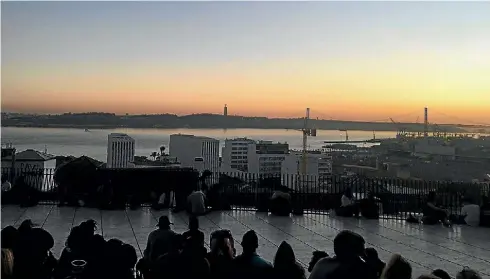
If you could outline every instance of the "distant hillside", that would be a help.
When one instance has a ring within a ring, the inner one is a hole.
[[[240,128],[269,129],[301,129],[305,120],[301,118],[295,118],[291,119],[258,117],[230,116],[226,116],[213,114],[198,114],[179,116],[171,114],[151,115],[119,115],[108,113],[79,113],[77,114],[67,113],[59,115],[25,115],[19,114],[11,115],[2,113],[2,126],[7,127],[11,126],[18,127],[58,127],[91,128],[119,128],[123,127],[132,128]],[[396,125],[392,123],[374,122],[364,122],[333,120],[321,120],[311,119],[310,126],[318,129],[327,130],[344,130],[387,131],[395,131],[401,127],[409,131],[423,131],[423,124],[409,123],[400,123]],[[450,132],[464,132],[465,130],[454,125],[439,125],[438,129]],[[429,130],[433,132],[434,128],[431,126]]]

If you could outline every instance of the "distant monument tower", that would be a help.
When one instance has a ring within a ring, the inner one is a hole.
[[[428,118],[428,109],[426,106],[424,109],[424,137],[428,137],[428,131],[429,127]]]
[[[226,103],[224,107],[224,111],[223,115],[226,117],[228,115],[228,111]]]

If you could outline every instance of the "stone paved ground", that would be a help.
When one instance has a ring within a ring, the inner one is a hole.
[[[278,246],[284,239],[292,245],[300,262],[306,266],[309,261],[313,250],[324,250],[333,255],[333,239],[340,230],[347,229],[358,232],[366,239],[367,245],[377,249],[383,261],[387,261],[391,254],[400,253],[410,261],[414,270],[414,277],[436,268],[445,269],[453,276],[465,266],[478,270],[484,278],[490,278],[490,229],[458,226],[447,228],[440,226],[426,226],[391,220],[370,220],[311,215],[287,217],[275,217],[262,213],[238,211],[216,212],[200,218],[201,229],[205,232],[208,246],[210,232],[220,228],[230,229],[237,240],[237,252],[241,253],[241,248],[238,244],[245,232],[250,229],[254,229],[260,237],[259,253],[271,262]],[[16,206],[2,206],[1,219],[2,228],[8,225],[18,226],[25,219],[29,218],[50,232],[55,239],[54,253],[59,256],[71,227],[87,219],[95,219],[99,224],[99,232],[107,239],[115,237],[133,245],[141,255],[145,248],[148,233],[155,229],[158,216],[169,215],[177,232],[184,232],[187,227],[187,217],[185,213],[173,214],[168,211],[154,211],[146,208],[122,211],[100,211],[96,209],[84,208],[59,207],[48,205],[41,205],[33,208],[20,208]]]

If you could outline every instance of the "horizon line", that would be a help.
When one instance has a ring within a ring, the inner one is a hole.
[[[68,114],[80,115],[85,114],[111,114],[117,116],[158,116],[169,115],[173,116],[182,117],[196,115],[204,115],[221,116],[225,117],[223,114],[213,113],[207,112],[187,114],[165,113],[149,113],[147,114],[143,113],[137,114],[120,114],[112,112],[98,112],[94,111],[80,112],[71,112],[49,113],[25,112],[8,112],[2,111],[1,114],[8,114],[39,115],[60,116]],[[352,122],[363,123],[383,123],[388,124],[392,123],[389,118],[372,121],[368,120],[346,120],[331,118],[332,119],[318,118],[311,118],[308,120],[327,121]],[[467,123],[469,124],[461,123],[435,123],[429,122],[428,125],[431,126],[435,125],[454,126],[469,126],[486,127],[490,127],[490,123]],[[257,116],[231,115],[227,115],[226,117],[233,117],[256,118],[274,119],[293,120],[303,119],[306,117],[279,117]],[[398,124],[424,125],[423,121],[420,123],[410,122],[394,122]]]

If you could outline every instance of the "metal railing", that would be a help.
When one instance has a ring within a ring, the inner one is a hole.
[[[279,175],[260,175],[248,173],[213,173],[204,180],[209,189],[214,191],[218,196],[235,210],[268,210],[268,202],[275,190],[289,191],[293,212],[299,213],[328,214],[331,210],[339,207],[342,194],[347,188],[351,189],[356,200],[361,200],[372,194],[378,206],[381,218],[406,219],[409,215],[416,216],[421,214],[428,194],[432,191],[437,194],[437,203],[446,208],[453,214],[458,214],[462,206],[462,197],[469,197],[476,203],[481,203],[483,196],[489,197],[489,183],[472,183],[437,181],[423,181],[387,178],[372,178],[356,176],[344,176],[338,175],[320,178],[316,176],[283,174]],[[203,184],[197,172],[189,169],[127,169],[123,170],[99,169],[98,174],[105,181],[111,181],[115,193],[118,193],[124,203],[128,203],[131,197],[138,196],[137,203],[142,204],[154,203],[155,197],[151,192],[159,193],[174,191],[185,188],[191,191],[199,187]],[[6,177],[13,185],[12,192],[19,188],[20,180],[34,190],[39,203],[58,203],[58,186],[54,179],[55,169],[42,169],[33,171],[13,170],[9,168],[2,168],[2,178]],[[78,196],[86,196],[97,192],[97,185],[94,181],[93,185],[80,185],[83,189],[77,192]],[[4,199],[2,194],[2,204]]]

